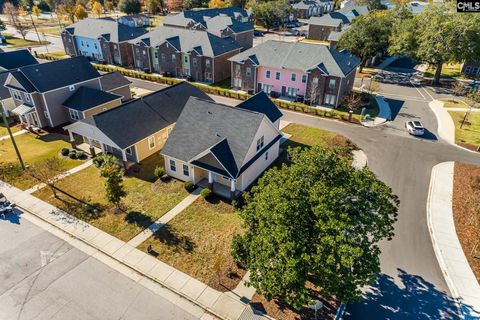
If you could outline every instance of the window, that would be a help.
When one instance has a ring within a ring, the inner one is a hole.
[[[465,68],[465,73],[468,74],[471,72],[471,68],[472,67],[468,66],[466,67]]]
[[[206,67],[210,67],[210,60],[208,59],[206,59],[205,62]]]
[[[80,118],[79,119],[79,114],[77,110],[69,109],[69,114],[71,119],[75,120],[79,120]]]
[[[189,176],[189,169],[188,165],[183,164],[183,175],[185,176]]]
[[[251,68],[249,67],[247,67],[246,70],[246,76],[250,77],[252,72]]]
[[[276,72],[275,76],[276,80],[280,80],[280,72]]]
[[[148,141],[149,149],[151,149],[155,148],[156,144],[155,143],[155,136],[152,136],[148,138]]]
[[[477,74],[477,73],[479,69],[478,67],[473,67],[472,69],[472,73],[473,75]]]
[[[261,87],[263,91],[267,94],[270,94],[272,90],[273,86],[269,84],[261,84]]]
[[[81,46],[84,46],[84,42],[82,40],[81,42]]]
[[[314,85],[315,84],[318,84],[319,82],[319,78],[318,77],[314,77],[312,81]]]
[[[22,98],[20,92],[16,90],[13,90],[11,91],[13,96],[16,100],[18,100],[22,101]]]
[[[154,51],[154,55],[155,59],[158,59],[158,51]]]
[[[125,149],[126,154],[130,155],[134,154],[133,153],[132,147],[128,147],[130,148]]]
[[[25,94],[25,100],[28,102],[32,101],[30,99],[30,95],[29,94]]]
[[[94,46],[96,50],[97,48],[97,44],[95,42]]]
[[[176,162],[173,160],[171,160],[169,161],[170,165],[170,170],[174,172],[176,171]]]
[[[272,71],[268,70],[266,72],[266,78],[270,78],[271,76],[271,72]]]
[[[330,79],[329,82],[329,86],[328,84],[329,89],[334,89],[336,84],[336,80],[334,79]]]
[[[184,62],[187,63],[188,63],[188,56],[184,56]]]
[[[145,57],[146,55],[146,50],[142,50],[144,51],[142,52]]]
[[[297,74],[293,73],[291,75],[291,81],[294,82],[296,81],[296,75]]]
[[[87,43],[86,46],[89,47],[89,43]]]
[[[211,73],[207,72],[205,72],[205,79],[207,80],[211,80],[212,78]]]
[[[265,154],[265,161],[267,161],[269,156],[268,154],[268,150]]]
[[[287,96],[290,97],[296,97],[297,89],[298,88],[288,87],[287,90]]]
[[[49,115],[47,111],[44,111],[44,115],[46,119],[47,118],[48,120],[49,116]]]
[[[325,96],[325,104],[330,105],[335,105],[336,97],[335,95],[327,94]]]
[[[174,54],[172,54],[172,61],[176,61],[176,55]]]
[[[197,66],[197,58],[193,58],[192,60],[193,66]]]
[[[264,143],[264,136],[261,137],[261,138],[257,140],[257,144],[256,151],[259,151],[262,147],[263,149]]]
[[[164,61],[166,60],[166,57],[164,53],[162,53],[161,56],[161,60]]]
[[[70,91],[74,91],[75,90],[75,86],[74,85],[70,85],[69,88]]]
[[[306,83],[307,81],[307,75],[302,75],[302,83]]]

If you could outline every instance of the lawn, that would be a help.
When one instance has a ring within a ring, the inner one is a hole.
[[[32,166],[41,161],[58,155],[61,149],[70,147],[68,140],[68,136],[50,133],[49,134],[37,135],[30,133],[26,133],[15,137],[16,142],[21,155],[26,165]],[[34,179],[27,174],[21,171],[19,166],[17,157],[10,139],[0,141],[0,179],[13,185],[21,189],[25,190],[38,183],[38,181]],[[63,169],[67,170],[81,164],[82,160],[63,159]]]
[[[12,48],[16,48],[32,46],[48,44],[51,42],[46,41],[42,41],[41,43],[37,41],[27,40],[20,38],[13,37],[11,34],[4,33],[3,35],[5,36],[6,42]]]
[[[449,99],[446,98],[442,99],[438,99],[444,103],[444,107],[447,108],[469,108],[469,105],[465,102],[463,100],[457,99]]]
[[[455,125],[455,142],[458,144],[470,149],[475,150],[480,144],[480,112],[471,112],[466,123],[460,128],[465,112],[459,111],[449,111]]]
[[[311,146],[318,145],[326,147],[336,147],[347,148],[348,150],[352,150],[356,148],[354,144],[349,140],[343,136],[337,134],[333,132],[316,128],[311,127],[293,123],[291,123],[281,130],[283,132],[292,136],[282,145],[282,148],[301,146]]]
[[[461,71],[461,65],[459,64],[444,64],[442,68],[441,75],[442,78],[455,78],[460,77],[462,76]],[[435,66],[429,66],[427,70],[424,75],[426,77],[434,77],[435,72],[436,68]]]
[[[58,199],[53,197],[51,191],[44,187],[33,195],[83,220],[124,241],[128,241],[166,213],[187,196],[182,183],[174,180],[167,182],[158,182],[154,183],[143,178],[147,175],[140,170],[141,176],[132,174],[124,178],[124,184],[127,195],[122,201],[125,210],[116,214],[105,198],[104,178],[100,177],[98,168],[91,166],[59,181],[57,187],[65,193],[60,193]],[[85,209],[89,206],[98,208],[99,212],[96,216]]]
[[[46,34],[50,35],[59,36],[60,34],[60,30],[64,28],[59,26],[54,26],[52,27],[47,27],[37,28],[38,32],[41,34]]]
[[[200,197],[191,205],[164,226],[151,237],[139,246],[140,250],[147,251],[147,247],[151,245],[154,253],[160,260],[221,291],[227,291],[234,288],[244,274],[243,270],[237,269],[230,255],[232,239],[234,235],[242,232],[241,224],[242,220],[234,208],[229,204],[215,197],[209,202]],[[232,274],[237,273],[232,277],[227,277],[227,271],[230,267]],[[220,274],[220,284],[217,278]],[[218,271],[221,264],[220,272]]]
[[[8,135],[8,131],[4,123],[0,119],[0,137],[2,137]],[[20,126],[16,125],[10,125],[10,130],[11,128],[12,133],[19,131],[21,129]]]

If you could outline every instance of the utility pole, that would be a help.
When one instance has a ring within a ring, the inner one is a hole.
[[[6,111],[1,100],[0,99],[0,104],[3,121],[6,127],[11,140],[16,153],[20,164],[23,170],[26,170],[26,168],[18,148],[13,135],[10,128],[6,115]]]
[[[39,43],[40,45],[42,41],[41,40],[35,24],[34,22],[32,13],[30,13],[30,17],[31,17],[32,24],[36,33]]]

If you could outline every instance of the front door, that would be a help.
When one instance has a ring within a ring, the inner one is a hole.
[[[30,117],[32,125],[38,128],[40,127],[39,122],[38,115],[34,112],[33,111],[30,115]]]
[[[282,96],[286,96],[286,87],[284,86],[282,86],[282,90],[281,94]]]

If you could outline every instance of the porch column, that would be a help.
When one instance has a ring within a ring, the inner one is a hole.
[[[30,117],[27,113],[25,116],[25,118],[27,125],[28,130],[30,130],[31,132],[32,128],[30,121]],[[19,117],[22,123],[23,123],[23,116],[21,116]]]
[[[87,138],[87,139],[89,146],[90,153],[92,158],[96,156],[94,147],[91,139],[89,138]]]
[[[208,171],[208,188],[212,190],[213,192],[213,176],[211,171]]]
[[[234,199],[235,195],[235,188],[236,190],[235,184],[235,180],[233,179],[231,179],[230,194],[230,198],[233,199]]]
[[[195,185],[196,184],[195,175],[195,167],[192,166],[191,168],[192,176],[192,181]]]
[[[103,153],[105,154],[105,147],[103,143],[100,143],[102,152]]]
[[[71,146],[74,150],[76,147],[76,145],[75,140],[73,136],[73,134],[69,129],[68,131],[70,140]]]
[[[123,150],[121,150],[122,154],[123,165],[126,170],[127,168],[127,158],[125,150],[121,149]]]

